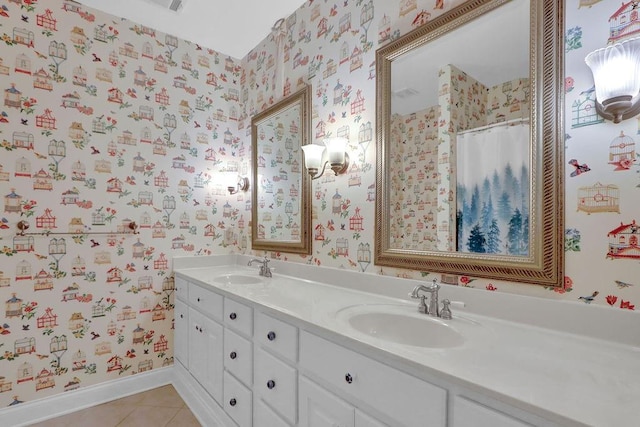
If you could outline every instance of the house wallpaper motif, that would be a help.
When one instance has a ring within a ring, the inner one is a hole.
[[[244,193],[233,197],[213,181],[220,167],[248,171],[249,149],[238,129],[241,62],[214,51],[69,1],[0,1],[1,75],[0,136],[2,156],[0,177],[1,211],[0,297],[3,313],[0,329],[0,406],[11,405],[172,364],[173,360],[173,280],[171,260],[172,256],[237,251],[246,246],[250,204]],[[24,236],[16,235],[20,219],[31,225]],[[137,234],[131,234],[130,222],[138,224]]]
[[[0,332],[0,406],[18,404],[172,363],[173,287],[171,257],[249,251],[250,193],[229,196],[215,181],[215,171],[231,167],[248,174],[250,154],[250,117],[307,82],[314,90],[312,131],[317,144],[325,136],[348,136],[352,165],[346,176],[324,176],[313,183],[313,255],[269,254],[285,260],[430,281],[430,273],[378,267],[372,264],[375,185],[375,49],[459,4],[462,0],[350,0],[346,2],[307,1],[285,22],[285,38],[269,36],[241,60],[85,7],[70,1],[0,0],[0,72],[3,95],[0,117],[2,211],[0,215],[1,262],[0,293],[5,310]],[[627,34],[616,23],[623,14],[633,24],[633,1],[622,4],[595,0],[583,0],[566,4],[566,175],[565,286],[558,289],[458,276],[458,285],[633,310],[640,299],[637,238],[639,169],[634,148],[640,124],[635,118],[616,125],[593,115],[593,79],[583,60],[587,53]],[[70,233],[16,237],[16,223],[24,218],[32,230]],[[126,234],[131,220],[139,224],[139,235]],[[437,169],[440,179],[445,179],[447,170]]]

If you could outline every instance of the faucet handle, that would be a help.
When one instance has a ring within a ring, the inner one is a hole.
[[[420,299],[418,306],[418,311],[421,313],[428,314],[428,308],[426,304],[426,299],[425,295],[422,295],[419,297]]]
[[[443,299],[442,303],[443,307],[440,312],[440,317],[445,320],[450,320],[452,317],[450,306],[451,303],[449,299]]]

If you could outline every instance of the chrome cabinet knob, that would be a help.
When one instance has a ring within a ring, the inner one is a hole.
[[[354,378],[350,373],[346,373],[345,377],[345,381],[349,384],[351,384],[353,382]]]

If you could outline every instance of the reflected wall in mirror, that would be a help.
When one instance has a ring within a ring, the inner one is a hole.
[[[310,87],[306,87],[253,117],[251,123],[252,145],[252,248],[258,250],[278,251],[306,254],[311,253],[310,216],[310,179],[305,172],[301,146],[309,143],[310,121]]]
[[[563,24],[562,7],[555,0],[470,0],[377,51],[377,134],[376,264],[556,286],[562,283],[563,244],[562,105]]]

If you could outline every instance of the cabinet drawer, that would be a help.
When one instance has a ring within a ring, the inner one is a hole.
[[[251,342],[230,330],[225,328],[224,335],[224,366],[228,371],[232,373],[240,380],[248,386],[250,386],[252,380],[253,372],[252,368],[253,362],[252,346]]]
[[[250,337],[252,333],[253,319],[252,312],[252,308],[231,299],[225,297],[224,304],[224,321],[225,325],[230,327],[244,335]]]
[[[477,426],[508,427],[531,427],[531,424],[526,423],[494,409],[468,399],[460,396],[454,396],[453,401],[453,421],[451,425],[454,427]]]
[[[256,397],[254,400],[254,427],[289,427],[289,425],[277,415],[262,401]]]
[[[213,318],[214,320],[221,321],[221,316],[223,305],[223,297],[220,295],[214,292],[193,284],[191,284],[189,291],[189,301],[193,307]]]
[[[446,426],[446,390],[423,381],[389,366],[303,331],[300,335],[300,367],[313,373],[318,379],[327,383],[329,387],[336,389],[365,403],[394,420],[394,425],[411,426],[421,425],[428,419],[431,426]]]
[[[235,422],[241,427],[251,427],[252,423],[252,392],[227,372],[224,372],[224,409]]]
[[[176,297],[185,302],[189,301],[188,300],[188,294],[189,282],[183,278],[181,277],[175,277],[175,285],[176,289],[175,291]]]
[[[273,356],[260,347],[256,347],[255,354],[254,390],[256,394],[256,398],[261,398],[280,414],[291,424],[295,424],[297,416],[297,370]]]
[[[344,401],[301,375],[299,384],[300,418],[299,427],[314,427],[318,426],[345,427],[355,427],[355,411],[353,407]],[[424,425],[424,423],[416,424],[417,425]]]
[[[256,312],[254,326],[254,339],[265,348],[293,362],[297,362],[298,335],[298,331],[296,327],[279,320],[260,312]]]

